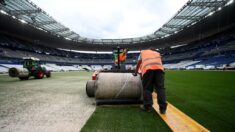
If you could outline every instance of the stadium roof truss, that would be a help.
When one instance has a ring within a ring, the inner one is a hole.
[[[190,0],[166,23],[160,28],[152,34],[140,37],[133,38],[115,39],[94,39],[83,37],[66,27],[62,24],[57,21],[29,0],[1,0],[0,7],[1,13],[7,14],[11,16],[15,19],[19,20],[23,23],[27,23],[39,29],[50,33],[59,37],[64,37],[65,39],[72,40],[78,42],[90,44],[112,44],[116,45],[121,44],[131,44],[142,43],[156,40],[162,38],[164,38],[177,33],[185,28],[195,24],[206,17],[212,15],[215,11],[219,11],[225,6],[231,3],[232,0]]]
[[[174,16],[165,24],[159,29],[153,33],[159,37],[166,37],[173,34],[178,32],[185,28],[195,24],[199,21],[206,17],[211,15],[216,11],[221,10],[221,8],[225,6],[229,1],[230,0],[191,0],[189,1],[177,12],[175,16]]]

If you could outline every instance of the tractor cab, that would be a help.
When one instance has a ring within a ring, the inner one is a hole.
[[[39,65],[40,65],[39,62],[40,60],[38,58],[30,57],[23,57],[24,62],[23,63],[23,67],[29,70],[34,70],[38,69]]]

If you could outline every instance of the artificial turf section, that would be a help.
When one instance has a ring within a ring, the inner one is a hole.
[[[226,132],[235,130],[235,72],[217,71],[166,71],[165,77],[165,81],[168,101],[185,113],[207,128],[211,131]],[[170,131],[167,127],[159,117],[156,113],[146,113],[142,111],[136,106],[98,106],[95,111],[86,124],[83,128],[82,131],[149,131]]]

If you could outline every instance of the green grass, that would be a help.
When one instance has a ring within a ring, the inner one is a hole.
[[[166,80],[167,100],[171,103],[201,124],[207,128],[212,131],[224,132],[231,131],[235,130],[235,72],[211,71],[166,71]],[[82,131],[148,131],[170,131],[163,122],[159,117],[159,116],[153,113],[146,113],[139,110],[139,107],[117,107],[119,106],[111,107],[105,107],[99,106],[83,128]]]
[[[155,112],[149,112],[151,113],[144,112],[140,110],[139,106],[98,106],[92,116],[83,128],[81,132],[89,132],[93,131],[98,132],[146,132],[167,131],[170,131],[168,127],[166,125]]]
[[[166,76],[166,84],[168,101],[197,121],[207,128],[212,131],[224,132],[229,131],[235,130],[235,72],[210,71],[167,71]]]

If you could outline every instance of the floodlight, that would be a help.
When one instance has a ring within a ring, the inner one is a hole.
[[[28,24],[27,23],[25,20],[19,19],[20,22],[24,24]]]
[[[0,13],[7,15],[7,12],[3,11],[5,10],[0,10]]]
[[[210,16],[214,14],[214,12],[211,12],[207,15]]]
[[[233,0],[230,0],[228,3],[228,5],[233,3]]]

